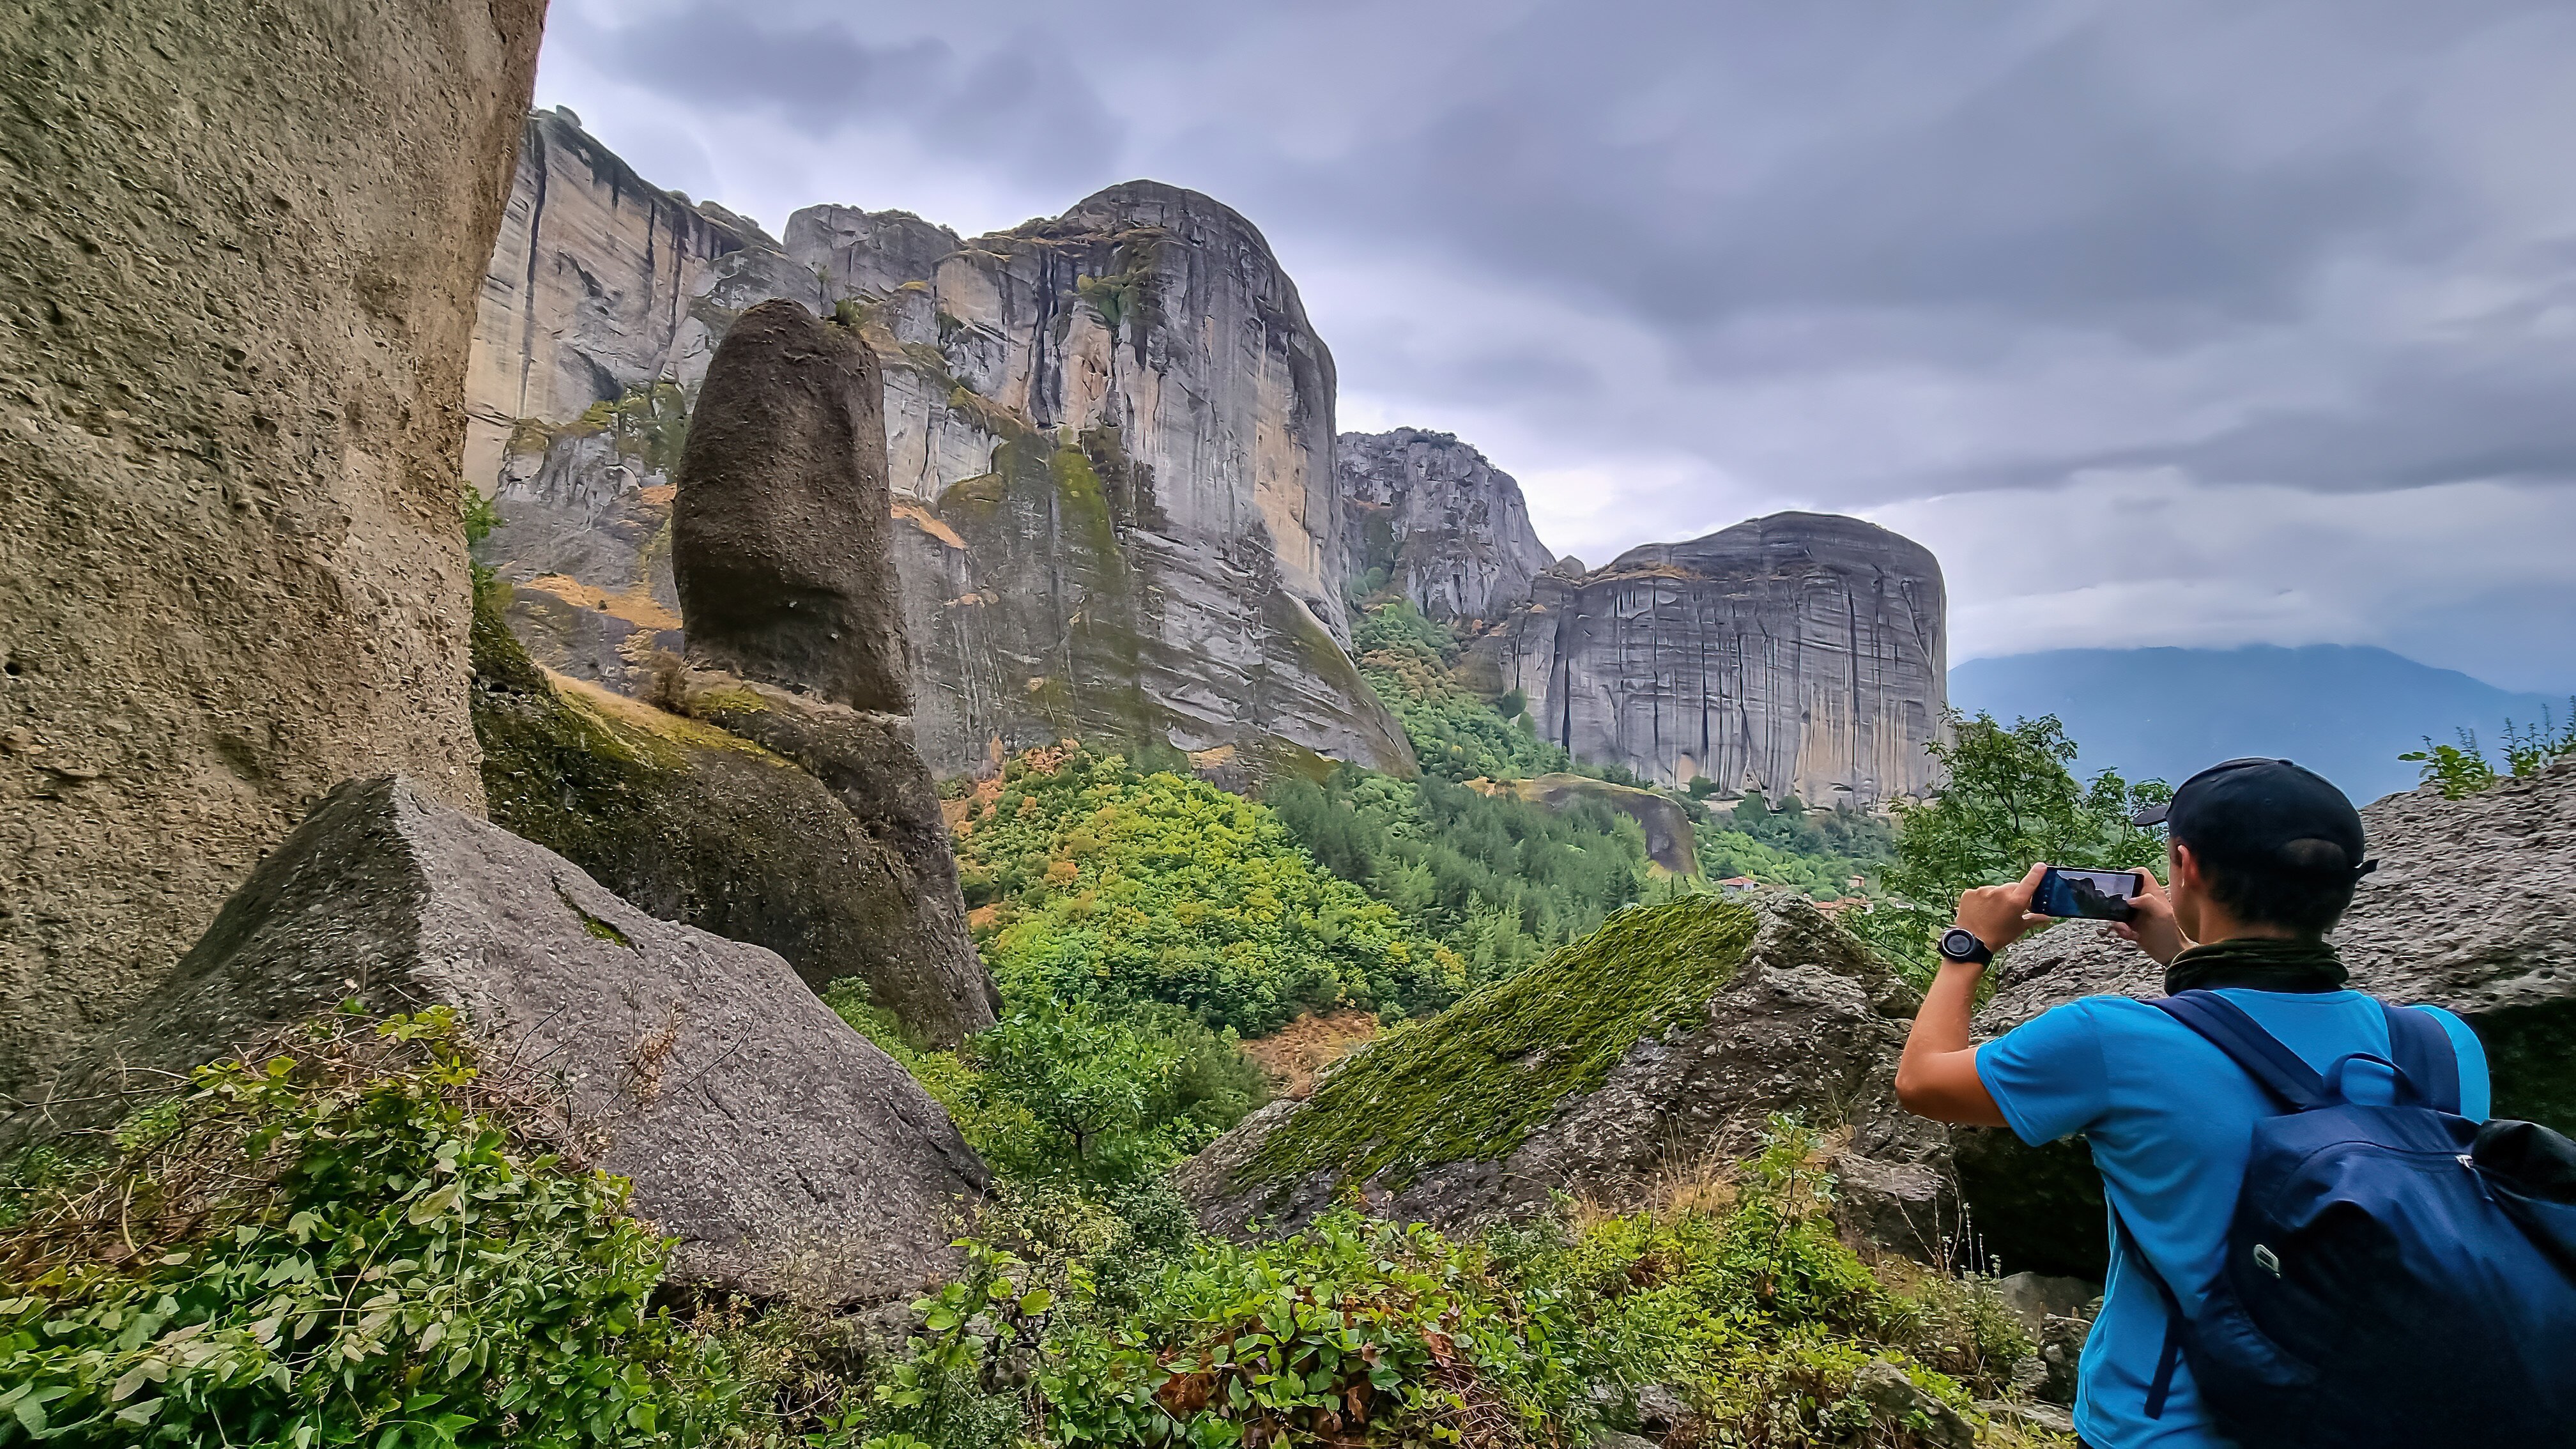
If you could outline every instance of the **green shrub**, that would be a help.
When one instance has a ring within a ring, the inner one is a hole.
[[[1198,1150],[1268,1099],[1269,1083],[1259,1068],[1242,1054],[1231,1031],[1214,1031],[1178,1009],[1151,1003],[1113,1008],[1091,1001],[1009,1003],[1000,1023],[952,1052],[923,1051],[904,1040],[890,1013],[869,1004],[863,983],[848,977],[826,994],[826,1003],[905,1065],[949,1111],[967,1140],[991,1165],[1022,1184],[1069,1178],[1107,1189],[1125,1190],[1158,1181],[1162,1170]]]
[[[1578,799],[1562,812],[1508,795],[1491,795],[1432,776],[1406,782],[1344,763],[1321,782],[1291,777],[1273,781],[1262,798],[1322,865],[1393,908],[1412,928],[1447,945],[1465,963],[1467,980],[1477,986],[1505,978],[1559,946],[1588,934],[1612,913],[1640,899],[1649,874],[1642,832],[1631,819],[1599,799]]]
[[[36,1439],[242,1445],[654,1444],[702,1442],[737,1411],[737,1386],[713,1355],[646,1305],[662,1271],[664,1244],[624,1213],[626,1184],[567,1162],[530,1130],[543,1114],[511,1086],[481,1081],[452,1014],[439,1010],[377,1024],[333,1016],[262,1051],[199,1069],[186,1095],[133,1115],[96,1157],[9,1175],[15,1229],[0,1274],[0,1444]]]
[[[2488,760],[2476,733],[2463,727],[2455,732],[2457,744],[2437,744],[2426,736],[2423,750],[2400,754],[2399,760],[2420,764],[2419,785],[2435,785],[2447,799],[2458,799],[2487,790],[2506,778],[2532,776],[2557,759],[2576,752],[2576,698],[2571,698],[2569,723],[2560,727],[2545,708],[2539,725],[2519,728],[2508,718],[2503,733],[2506,767],[2501,773]]]
[[[1120,755],[1097,756],[1072,746],[1026,754],[1009,764],[997,796],[973,804],[955,840],[961,878],[969,903],[985,909],[977,939],[1007,999],[1096,1002],[1115,1007],[1158,1001],[1180,1006],[1207,1023],[1254,1035],[1274,1029],[1302,1012],[1351,1005],[1419,1013],[1454,1001],[1467,985],[1464,963],[1360,889],[1320,869],[1272,810],[1172,773],[1138,774]]]
[[[2161,780],[2132,784],[2107,769],[2084,784],[2070,770],[2078,749],[2055,716],[2018,720],[2006,727],[1984,713],[1970,719],[1953,712],[1947,716],[1953,739],[1927,746],[1948,777],[1932,801],[1897,807],[1900,833],[1893,861],[1880,873],[1887,890],[1900,899],[1843,920],[1920,985],[1938,968],[1933,942],[1952,917],[1957,897],[1964,889],[2019,879],[2033,863],[2097,869],[2134,869],[2160,865],[2165,850],[2161,831],[2130,824],[2138,807],[2169,799],[2172,791]]]

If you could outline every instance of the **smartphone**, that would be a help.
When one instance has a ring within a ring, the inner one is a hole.
[[[2128,901],[2140,893],[2143,884],[2137,872],[2064,869],[2048,868],[2034,893],[2031,911],[2054,917],[2127,921],[2134,912]]]

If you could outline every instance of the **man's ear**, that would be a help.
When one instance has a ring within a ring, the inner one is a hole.
[[[2177,840],[2169,840],[2168,886],[2197,890],[2204,884],[2198,862],[2188,846]]]

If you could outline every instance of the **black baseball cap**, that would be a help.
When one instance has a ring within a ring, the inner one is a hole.
[[[2364,831],[2358,811],[2338,788],[2316,773],[2284,759],[2241,758],[2210,767],[2184,781],[2168,803],[2146,807],[2131,818],[2139,825],[2167,824],[2172,835],[2199,855],[2241,867],[2300,872],[2343,873],[2356,880],[2376,867],[2376,861],[2363,859]],[[2337,848],[2333,853],[2302,842],[2320,842]]]

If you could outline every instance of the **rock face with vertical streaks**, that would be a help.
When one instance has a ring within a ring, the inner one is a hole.
[[[1534,530],[1518,482],[1454,435],[1405,427],[1381,434],[1344,433],[1337,439],[1345,556],[1353,579],[1368,579],[1382,571],[1383,587],[1408,599],[1427,616],[1443,620],[1490,620],[1527,601],[1532,580],[1554,561]]]
[[[1340,498],[1334,483],[1334,364],[1257,229],[1209,197],[1147,181],[1110,188],[1055,219],[969,240],[906,213],[814,206],[790,217],[782,246],[738,216],[652,188],[560,111],[534,116],[476,331],[470,478],[496,497],[504,520],[481,554],[515,586],[510,621],[542,663],[634,693],[644,688],[650,654],[678,645],[669,525],[673,474],[714,346],[754,302],[776,298],[842,317],[874,351],[882,382],[895,561],[913,654],[914,718],[923,755],[937,771],[960,771],[1068,733],[1278,761],[1319,752],[1409,774],[1410,748],[1349,661]]]
[[[348,774],[400,769],[454,807],[482,808],[467,696],[468,583],[456,502],[469,326],[534,76],[542,0],[203,0],[183,7],[49,0],[0,12],[0,156],[12,205],[11,243],[0,256],[0,665],[0,1094],[34,1083],[164,972],[315,799]]]
[[[1848,517],[1782,512],[1684,543],[1643,545],[1593,573],[1558,566],[1535,580],[1530,602],[1474,646],[1499,669],[1505,689],[1521,689],[1541,734],[1586,760],[1622,765],[1668,786],[1711,776],[1724,794],[1758,790],[1771,798],[1868,809],[1924,794],[1936,781],[1925,746],[1937,737],[1946,700],[1945,599],[1940,567],[1928,550],[1885,529]]]

